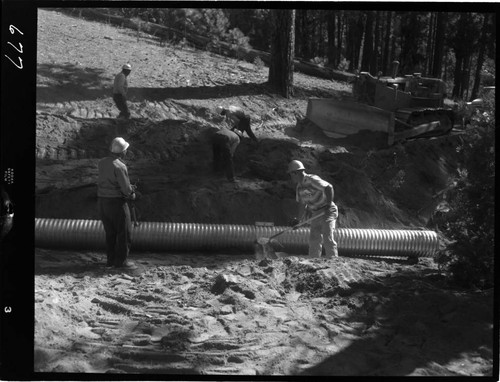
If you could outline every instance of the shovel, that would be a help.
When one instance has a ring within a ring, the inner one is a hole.
[[[137,219],[137,215],[135,203],[135,200],[129,200],[129,205],[133,222],[133,226],[136,227],[140,226],[140,224]],[[137,189],[137,185],[139,181],[138,179],[137,181],[133,186],[135,192]],[[137,191],[136,193],[136,198],[137,196]]]
[[[316,219],[324,215],[327,212],[325,211],[306,220],[294,226],[290,227],[271,236],[267,238],[263,237],[257,239],[255,243],[255,255],[257,259],[266,258],[270,257],[273,258],[277,258],[274,252],[274,248],[270,245],[271,240],[285,233],[296,229],[307,224]]]

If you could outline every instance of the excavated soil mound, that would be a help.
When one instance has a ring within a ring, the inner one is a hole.
[[[345,140],[330,139],[304,118],[309,97],[339,97],[350,90],[350,85],[294,73],[295,96],[291,99],[280,98],[266,86],[267,68],[168,43],[164,48],[151,36],[47,10],[38,10],[37,54],[36,177],[36,218],[98,219],[96,203],[97,164],[117,134],[131,142],[127,164],[132,182],[137,182],[142,196],[136,203],[141,221],[247,224],[263,221],[285,226],[297,213],[294,190],[287,177],[286,166],[291,159],[302,160],[308,170],[332,182],[340,213],[338,227],[369,228],[432,228],[432,217],[445,189],[453,180],[460,159],[456,150],[459,135],[415,140],[388,147],[376,137],[360,136]],[[417,264],[400,260],[343,257],[327,260],[280,254],[276,260],[256,260],[252,253],[131,253],[131,257],[139,266],[136,271],[121,273],[104,269],[104,252],[35,248],[35,372],[256,375],[422,375],[483,376],[492,374],[492,293],[461,291],[448,284],[432,259],[419,259]],[[210,133],[224,122],[214,111],[217,105],[241,105],[250,115],[259,144],[245,137],[235,154],[236,185],[211,172]],[[131,121],[119,121],[109,92],[113,78],[125,61],[134,67],[129,78]]]

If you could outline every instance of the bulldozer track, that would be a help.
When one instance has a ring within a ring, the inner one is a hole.
[[[65,132],[65,137],[57,139],[57,142],[41,142],[37,140],[35,154],[37,159],[53,161],[90,159],[99,158],[107,155],[109,143],[111,136],[124,135],[131,139],[141,134],[142,129],[166,120],[191,120],[196,111],[179,103],[168,100],[160,101],[129,102],[131,118],[126,120],[116,118],[118,112],[111,108],[104,108],[96,109],[91,106],[82,107],[74,101],[38,104],[37,111],[37,130],[42,130],[39,135],[50,135],[55,122],[69,125]],[[150,159],[161,161],[171,159],[175,153],[168,149],[162,150],[152,149],[136,144],[129,156],[133,159]],[[39,118],[49,120],[46,124],[38,121]],[[88,129],[93,131],[87,133]]]
[[[166,101],[156,101],[128,102],[128,105],[131,112],[131,118],[147,118],[156,121],[168,119],[173,119],[184,118],[189,115],[189,112],[180,107],[178,103]],[[97,110],[93,107],[81,107],[76,101],[68,101],[66,102],[48,103],[38,104],[38,112],[48,112],[52,114],[65,115],[76,118],[89,119],[116,118],[118,115],[116,108],[112,107]]]

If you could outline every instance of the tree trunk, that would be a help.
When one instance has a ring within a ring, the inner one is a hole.
[[[431,73],[431,69],[433,52],[433,46],[435,30],[435,14],[431,12],[429,20],[428,34],[426,51],[425,66],[425,74],[430,73]]]
[[[471,71],[471,67],[472,55],[469,55],[464,61],[464,68],[462,80],[463,80],[462,87],[462,91],[461,98],[468,98],[469,93],[470,75]]]
[[[308,26],[307,15],[307,11],[308,10],[305,9],[301,10],[301,24],[302,28],[301,51],[302,57],[307,60],[307,59],[311,58],[311,53],[310,44],[311,36],[310,29]]]
[[[370,71],[375,75],[377,75],[379,70],[380,65],[379,60],[380,56],[379,52],[380,38],[380,24],[381,12],[377,10],[376,14],[375,29],[374,37],[373,52],[370,67]]]
[[[274,26],[271,38],[271,54],[272,58],[269,70],[269,84],[277,90],[280,94],[286,98],[293,96],[293,89],[294,51],[295,39],[294,41],[295,31],[294,23],[295,17],[295,11],[286,9],[272,9],[272,18]]]
[[[442,74],[443,58],[444,54],[445,38],[445,32],[447,21],[447,12],[439,12],[437,16],[436,25],[436,32],[434,52],[432,70],[432,76],[437,78],[441,78]]]
[[[313,52],[312,57],[313,59],[321,55],[320,51],[321,52],[320,44],[321,44],[320,40],[321,30],[321,23],[318,19],[314,13],[313,15],[313,32],[312,37]]]
[[[399,61],[400,61],[400,55],[396,55],[397,50],[396,52],[397,39],[395,34],[394,33],[391,37],[391,47],[390,52],[391,50],[392,59],[389,60],[389,64],[392,68],[392,62],[396,60]],[[392,71],[391,69],[390,74]]]
[[[482,29],[479,49],[476,67],[474,82],[473,88],[471,94],[471,101],[477,97],[481,80],[481,75],[482,67],[484,63],[485,59],[486,46],[487,40],[487,31],[489,20],[489,15],[487,12],[484,16],[483,26]]]
[[[387,18],[385,34],[384,43],[384,50],[383,57],[382,70],[385,76],[388,72],[389,62],[389,56],[391,36],[392,11],[388,11],[387,14]]]
[[[463,98],[464,93],[468,86],[468,76],[471,57],[475,46],[478,42],[477,38],[480,32],[479,28],[474,23],[474,15],[469,13],[461,13],[456,26],[457,28],[457,32],[453,39],[453,48],[455,52],[456,60],[455,76],[454,81],[455,88],[452,95]]]
[[[326,48],[326,43],[325,43],[327,39],[325,35],[325,25],[326,17],[325,12],[322,12],[318,18],[319,26],[319,44],[318,56],[321,57],[325,57],[327,53]]]
[[[327,52],[328,66],[334,68],[339,64],[336,60],[337,56],[335,40],[336,24],[336,15],[334,11],[329,11],[327,17],[327,23],[328,41]]]
[[[304,37],[305,33],[302,28],[301,17],[301,10],[296,11],[295,23],[296,27],[295,48],[295,53],[296,57],[303,57],[302,46],[302,41]]]
[[[361,71],[365,71],[370,72],[370,63],[373,52],[373,31],[374,11],[368,11],[365,26],[365,38],[363,48],[361,67]],[[375,72],[371,74],[376,74]]]
[[[360,62],[360,55],[362,46],[362,40],[364,31],[364,27],[363,14],[361,11],[357,18],[356,27],[355,39],[354,54],[354,67],[359,70]]]
[[[336,14],[338,15],[337,24],[337,56],[336,61],[337,67],[336,65],[337,68],[340,63],[342,58],[342,54],[343,26],[344,25],[343,18],[343,11],[340,11]]]
[[[456,60],[454,74],[454,85],[452,95],[454,97],[460,97],[463,91],[462,90],[462,86],[463,80],[462,82],[463,68],[463,56],[461,55],[456,55]]]

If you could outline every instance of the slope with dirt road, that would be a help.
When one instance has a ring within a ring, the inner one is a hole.
[[[285,226],[296,213],[294,192],[285,174],[289,159],[302,159],[308,170],[332,181],[340,211],[339,226],[357,228],[432,228],[432,217],[444,189],[452,182],[457,166],[456,136],[411,141],[391,147],[375,147],[372,140],[330,140],[304,118],[309,97],[338,97],[350,91],[350,85],[294,73],[295,97],[288,100],[274,94],[266,85],[267,68],[183,46],[160,46],[151,36],[73,17],[53,10],[39,10],[37,68],[36,217],[98,220],[95,183],[98,160],[105,155],[111,139],[120,134],[132,144],[127,164],[132,182],[138,181],[142,197],[136,204],[142,221],[250,224],[263,220]],[[334,260],[312,259],[281,254],[281,259],[256,261],[250,253],[132,253],[140,268],[128,275],[103,270],[104,252],[35,248],[35,370],[58,372],[233,374],[426,375],[488,375],[492,369],[492,294],[458,291],[447,284],[431,258],[412,265],[400,260],[371,260],[343,257]],[[235,160],[237,184],[231,184],[211,173],[211,149],[207,136],[223,122],[215,112],[216,105],[241,105],[251,116],[257,144],[245,138],[237,149]],[[114,76],[126,61],[134,67],[129,78],[131,121],[119,121],[109,90]]]

